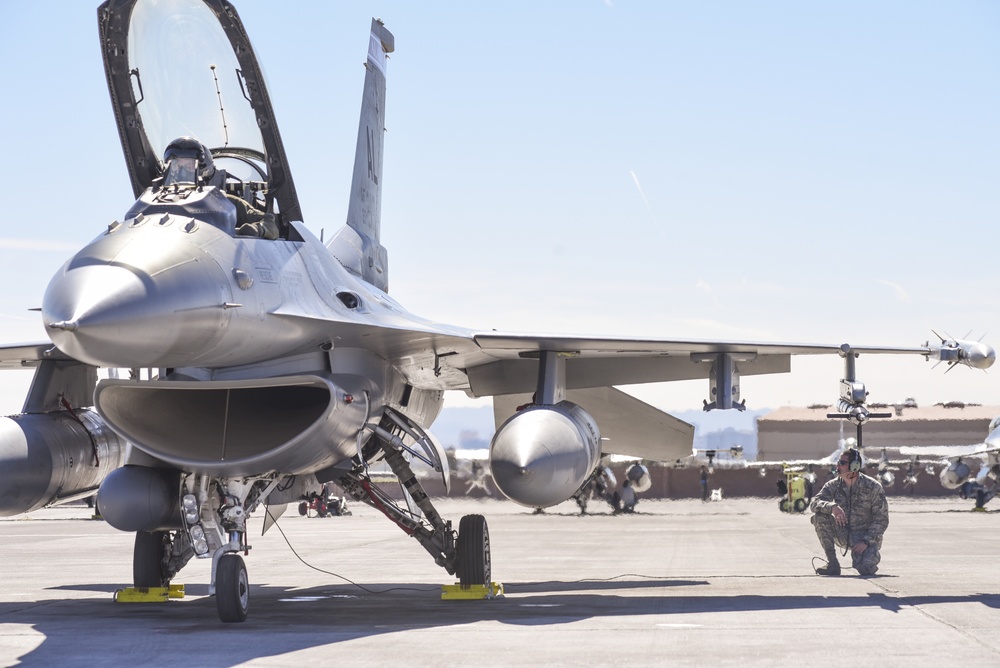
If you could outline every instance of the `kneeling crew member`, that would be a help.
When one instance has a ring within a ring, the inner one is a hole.
[[[883,487],[877,480],[861,473],[862,463],[860,452],[854,448],[844,451],[837,463],[837,477],[827,482],[811,502],[812,520],[828,562],[827,567],[816,569],[819,575],[841,575],[841,568],[837,558],[837,545],[845,550],[850,549],[853,567],[862,575],[871,575],[876,572],[881,558],[880,551],[883,535],[888,525],[888,507]]]

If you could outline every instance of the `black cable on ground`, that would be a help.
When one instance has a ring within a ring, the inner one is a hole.
[[[292,545],[275,517],[271,514],[269,509],[265,507],[265,511],[281,534],[289,548],[299,561],[309,568],[324,574],[338,578],[370,594],[379,595],[394,591],[416,591],[423,592],[436,590],[438,587],[417,588],[419,587],[394,587],[380,591],[372,590],[349,579],[339,574],[316,567],[310,564],[301,557]]]

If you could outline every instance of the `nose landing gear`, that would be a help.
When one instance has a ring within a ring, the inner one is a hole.
[[[249,588],[247,571],[244,561],[240,555],[235,553],[226,553],[221,556],[218,562],[215,581],[215,592],[218,613],[221,621],[229,623],[245,621],[248,615],[249,603]]]

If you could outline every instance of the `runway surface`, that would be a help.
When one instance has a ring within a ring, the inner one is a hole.
[[[814,576],[810,560],[820,553],[808,516],[781,514],[775,500],[641,501],[636,515],[612,516],[592,504],[594,514],[581,517],[570,502],[539,516],[506,501],[439,500],[441,514],[457,523],[461,515],[478,512],[489,519],[494,579],[505,584],[506,596],[492,601],[442,601],[439,586],[453,581],[421,547],[372,508],[351,503],[352,516],[309,519],[290,512],[266,536],[260,537],[260,518],[254,518],[253,548],[247,561],[251,584],[250,618],[243,624],[221,624],[207,589],[211,562],[192,560],[175,581],[186,585],[186,599],[158,604],[115,604],[112,592],[130,584],[132,537],[91,518],[85,506],[45,510],[0,522],[0,665],[59,666],[184,665],[241,666],[478,666],[847,665],[858,662],[891,666],[1000,665],[1000,578],[996,575],[1000,513],[969,513],[972,503],[955,499],[891,500],[880,575],[863,579],[850,569],[840,579]]]

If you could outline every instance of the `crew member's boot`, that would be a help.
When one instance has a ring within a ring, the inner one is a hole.
[[[837,576],[841,575],[841,569],[836,554],[829,555],[828,553],[827,558],[828,563],[827,566],[816,569],[816,573],[823,576]]]

